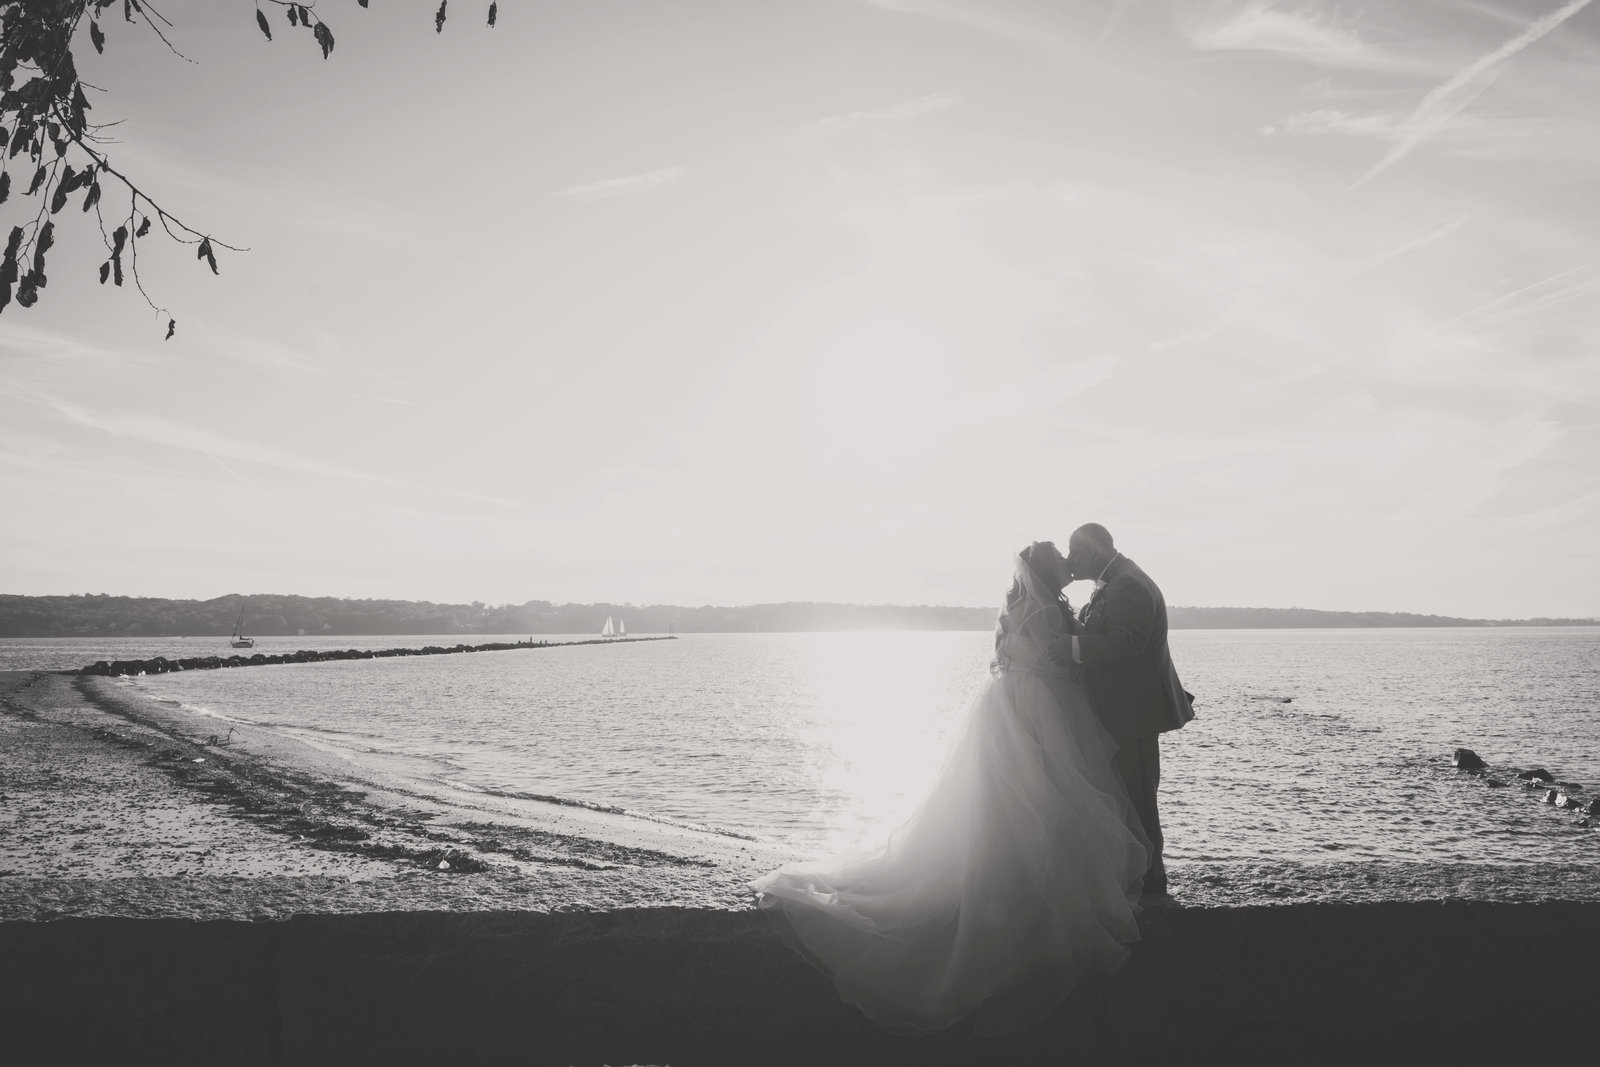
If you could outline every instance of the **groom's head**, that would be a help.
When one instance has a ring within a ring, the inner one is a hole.
[[[1115,557],[1116,552],[1111,534],[1104,526],[1096,523],[1087,523],[1074,530],[1069,540],[1069,551],[1066,562],[1070,574],[1076,579],[1095,579]]]

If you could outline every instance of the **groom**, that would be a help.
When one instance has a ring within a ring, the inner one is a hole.
[[[1081,614],[1082,631],[1070,640],[1070,660],[1081,665],[1090,702],[1098,718],[1120,746],[1114,762],[1153,850],[1142,890],[1145,895],[1164,895],[1168,890],[1157,804],[1159,776],[1159,733],[1178,729],[1193,718],[1192,696],[1183,689],[1169,653],[1167,610],[1161,590],[1140,568],[1115,549],[1111,534],[1101,524],[1084,524],[1071,534],[1066,565],[1070,579],[1094,579],[1096,588]],[[1057,657],[1066,660],[1069,650],[1063,642]]]

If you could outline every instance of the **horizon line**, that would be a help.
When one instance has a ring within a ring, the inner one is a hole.
[[[643,611],[669,609],[698,610],[747,610],[795,606],[809,606],[843,608],[948,611],[996,611],[996,605],[966,605],[952,604],[793,600],[729,604],[645,603],[602,601],[557,601],[532,599],[518,603],[507,601],[495,605],[486,601],[450,602],[389,597],[317,596],[294,593],[227,593],[208,598],[145,596],[132,594],[88,593],[34,594],[0,592],[0,597],[28,598],[156,600],[204,604],[232,598],[270,597],[403,604],[427,604],[441,607],[470,608],[476,603],[483,603],[482,611],[525,607],[531,604],[545,604],[558,608],[626,608]],[[1299,606],[1280,607],[1233,605],[1203,605],[1169,604],[1168,611],[1316,612],[1321,614],[1410,616],[1480,622],[1509,622],[1554,619],[1600,624],[1600,615],[1536,615],[1494,618],[1450,615],[1408,610],[1318,608]]]

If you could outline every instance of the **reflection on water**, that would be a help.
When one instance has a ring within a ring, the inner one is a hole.
[[[457,782],[482,790],[569,797],[709,824],[819,850],[879,836],[913,801],[935,770],[948,732],[985,680],[992,639],[982,632],[685,636],[678,641],[195,672],[141,679],[137,685],[156,695],[230,717],[297,733],[358,760],[427,782]],[[1169,847],[1175,859],[1422,859],[1497,862],[1592,862],[1600,858],[1600,836],[1516,789],[1489,789],[1447,767],[1452,748],[1471,746],[1494,765],[1544,766],[1562,778],[1600,789],[1600,629],[1179,631],[1171,639],[1186,686],[1199,696],[1197,721],[1163,740],[1162,803]],[[424,638],[377,638],[377,645],[428,643]]]

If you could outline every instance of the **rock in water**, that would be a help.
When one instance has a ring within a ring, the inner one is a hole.
[[[1554,777],[1548,771],[1542,768],[1536,768],[1531,770],[1520,772],[1517,776],[1520,780],[1531,782],[1554,782]]]
[[[1564,794],[1560,794],[1555,790],[1551,789],[1545,791],[1541,799],[1543,803],[1554,805],[1557,804],[1557,797]]]
[[[1553,802],[1556,807],[1562,809],[1579,809],[1583,807],[1582,802],[1568,793],[1564,792],[1557,792]]]
[[[1487,765],[1473,750],[1466,748],[1459,748],[1454,751],[1453,764],[1457,769],[1472,770],[1484,769]]]

